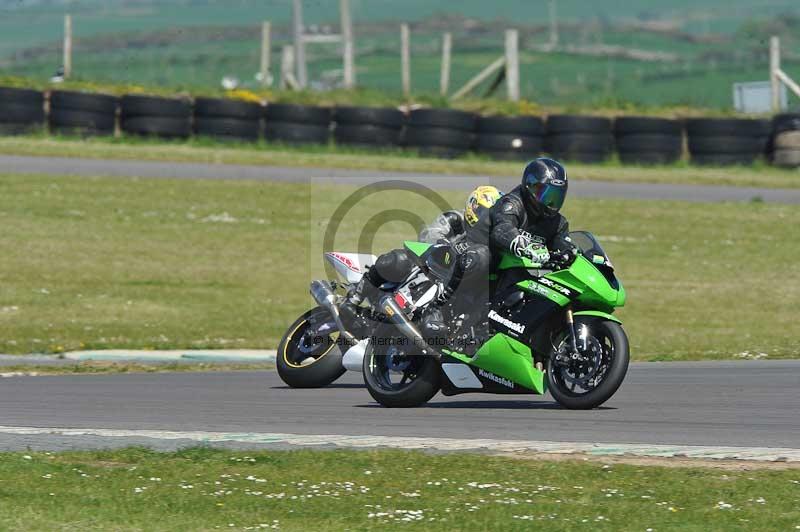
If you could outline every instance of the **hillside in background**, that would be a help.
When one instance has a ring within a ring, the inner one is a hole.
[[[398,23],[412,22],[412,84],[416,94],[435,94],[438,90],[440,42],[442,31],[454,32],[452,88],[458,87],[501,53],[504,28],[513,27],[520,29],[522,96],[545,106],[660,106],[731,107],[731,83],[767,79],[767,39],[772,33],[784,37],[784,69],[800,78],[800,8],[795,0],[639,0],[634,8],[623,2],[557,1],[561,50],[544,54],[539,47],[549,39],[547,2],[526,0],[463,0],[457,4],[442,0],[351,0],[356,31],[358,84],[396,97],[400,93]],[[259,21],[274,21],[273,66],[280,60],[280,47],[290,41],[291,2],[287,0],[176,0],[168,1],[116,0],[106,1],[0,0],[0,73],[45,81],[60,66],[63,14],[69,12],[75,17],[75,77],[85,80],[187,89],[198,92],[218,89],[222,76],[236,76],[244,86],[255,87],[254,74],[258,67]],[[340,67],[336,46],[326,45],[309,48],[310,72],[318,88],[335,87]],[[337,2],[305,1],[306,23],[322,31],[337,31]],[[600,49],[611,50],[606,55],[589,55]],[[630,49],[645,55],[631,57]]]

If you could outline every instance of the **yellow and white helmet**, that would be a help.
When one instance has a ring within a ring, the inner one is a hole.
[[[479,219],[484,210],[491,208],[499,199],[503,194],[494,186],[485,185],[478,187],[470,193],[467,199],[464,211],[464,216],[466,221],[469,226],[473,226]]]

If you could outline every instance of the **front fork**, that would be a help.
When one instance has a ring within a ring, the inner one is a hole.
[[[585,352],[587,348],[588,336],[588,330],[585,324],[580,325],[580,334],[577,329],[575,323],[573,310],[570,305],[566,310],[566,319],[569,331],[569,347],[571,352],[568,354],[559,353],[556,358],[562,364],[568,363],[569,359],[574,361],[582,358],[581,352]]]

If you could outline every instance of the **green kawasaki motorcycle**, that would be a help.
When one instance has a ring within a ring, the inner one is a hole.
[[[570,263],[555,261],[540,268],[529,260],[509,255],[502,256],[493,279],[490,302],[471,306],[467,315],[460,295],[437,309],[442,315],[447,330],[433,338],[419,326],[433,304],[418,305],[414,302],[430,292],[430,283],[444,282],[455,251],[448,246],[406,242],[405,247],[424,275],[384,295],[374,307],[383,315],[374,328],[363,355],[363,373],[366,386],[374,399],[386,407],[412,407],[422,405],[440,391],[445,395],[474,392],[508,394],[543,394],[548,390],[558,403],[569,409],[589,409],[597,407],[613,396],[625,378],[629,361],[629,342],[619,320],[611,313],[626,302],[625,290],[615,275],[613,265],[593,235],[587,232],[572,232],[569,237],[581,252]]]

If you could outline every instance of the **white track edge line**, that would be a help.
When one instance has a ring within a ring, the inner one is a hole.
[[[470,439],[337,435],[307,435],[276,433],[248,433],[193,431],[173,431],[133,429],[30,427],[0,426],[0,434],[18,435],[87,436],[118,438],[135,437],[162,440],[187,440],[211,443],[233,442],[259,444],[284,444],[300,446],[331,445],[350,448],[368,448],[383,447],[399,449],[428,449],[448,451],[465,450],[486,450],[500,452],[533,452],[549,454],[566,454],[583,453],[602,456],[612,456],[669,457],[780,462],[800,462],[800,449],[784,448],[753,447],[631,444],[623,443],[592,443],[483,439]]]

